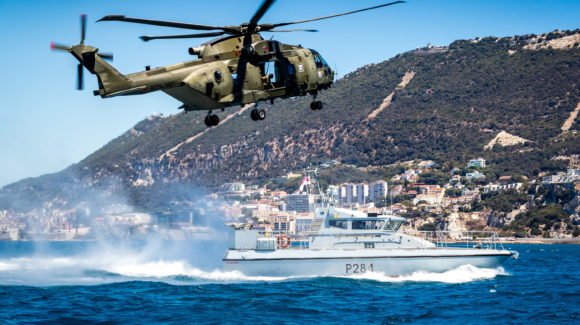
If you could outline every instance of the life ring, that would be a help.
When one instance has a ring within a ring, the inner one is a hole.
[[[290,244],[291,240],[289,236],[285,234],[280,234],[277,238],[277,244],[279,248],[287,248]]]

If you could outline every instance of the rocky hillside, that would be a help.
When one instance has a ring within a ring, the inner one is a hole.
[[[381,63],[367,65],[337,81],[333,87],[318,97],[327,104],[322,111],[312,111],[308,108],[309,98],[296,98],[265,105],[268,115],[266,121],[252,122],[246,108],[231,109],[219,114],[223,122],[219,126],[208,130],[203,123],[204,112],[150,117],[80,162],[59,173],[21,181],[4,187],[0,193],[0,209],[22,210],[51,202],[65,206],[73,205],[85,195],[94,196],[123,192],[132,203],[145,207],[173,199],[165,189],[173,184],[193,184],[213,189],[228,180],[259,184],[272,177],[329,159],[358,166],[378,166],[416,159],[432,159],[442,164],[460,162],[480,156],[491,162],[498,174],[511,173],[536,176],[539,172],[564,169],[571,155],[580,153],[579,124],[575,119],[580,101],[580,46],[579,41],[580,30],[536,35],[456,41],[447,47],[419,49],[402,54]]]

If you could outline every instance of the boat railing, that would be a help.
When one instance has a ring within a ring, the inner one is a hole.
[[[274,238],[276,245],[276,249],[308,249],[309,245],[309,235],[306,233],[293,234],[289,232],[283,231],[264,231],[262,232],[258,232],[258,238]]]
[[[338,248],[342,244],[357,242],[372,242],[375,240],[365,240],[370,236],[374,237],[385,236],[391,237],[396,241],[397,234],[402,234],[422,239],[424,241],[418,241],[419,249],[455,248],[502,249],[504,249],[499,237],[495,231],[420,231],[411,230],[388,233],[384,232],[379,233],[375,232],[362,233],[323,234],[317,236],[332,237],[333,247]],[[271,238],[275,241],[276,249],[296,249],[300,250],[309,248],[309,240],[310,234],[306,233],[292,234],[285,231],[264,231],[258,233],[258,238]],[[378,241],[385,242],[384,238]]]
[[[428,231],[408,230],[403,232],[404,234],[415,237],[418,237],[434,244],[436,248],[468,248],[491,249],[504,249],[497,232],[493,231]]]

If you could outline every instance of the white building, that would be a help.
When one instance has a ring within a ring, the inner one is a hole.
[[[339,192],[340,204],[350,203],[352,202],[356,202],[357,192],[357,188],[355,184],[352,184],[348,183],[346,184],[342,184],[340,187]]]
[[[478,179],[485,178],[485,176],[484,174],[477,171],[473,171],[475,172],[468,173],[466,174],[466,178],[467,180]]]
[[[467,167],[486,167],[486,160],[482,158],[476,158],[478,159],[474,159],[470,160],[467,164]]]
[[[512,189],[516,189],[517,190],[521,188],[523,184],[521,183],[513,183],[511,184],[490,184],[483,187],[483,192],[486,193],[493,191],[503,191]]]
[[[222,186],[223,191],[227,193],[243,193],[246,188],[245,184],[241,183],[227,183]]]
[[[364,183],[362,183],[356,185],[356,198],[355,202],[356,202],[362,205],[367,203],[369,196],[369,185]]]
[[[369,186],[369,201],[376,202],[374,203],[383,202],[386,200],[388,192],[388,183],[385,181],[376,181],[378,182],[371,183]]]
[[[348,183],[340,185],[338,189],[338,197],[341,205],[346,204],[356,203],[363,205],[369,202],[384,202],[387,196],[388,190],[388,183],[385,181],[378,181],[370,184],[365,183],[355,184]]]

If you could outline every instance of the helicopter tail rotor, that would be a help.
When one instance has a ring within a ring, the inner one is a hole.
[[[113,60],[113,55],[109,53],[100,53],[97,48],[90,46],[85,46],[86,28],[87,16],[83,14],[80,16],[81,32],[81,38],[79,44],[72,46],[63,45],[58,43],[51,42],[50,47],[51,50],[60,51],[66,51],[72,54],[79,62],[77,66],[77,78],[76,87],[78,90],[82,90],[84,85],[83,78],[83,67],[87,68],[92,73],[94,73],[95,59],[97,55],[104,59]]]
[[[82,90],[84,85],[83,86],[84,81],[83,80],[83,66],[80,62],[77,66],[77,90]]]

